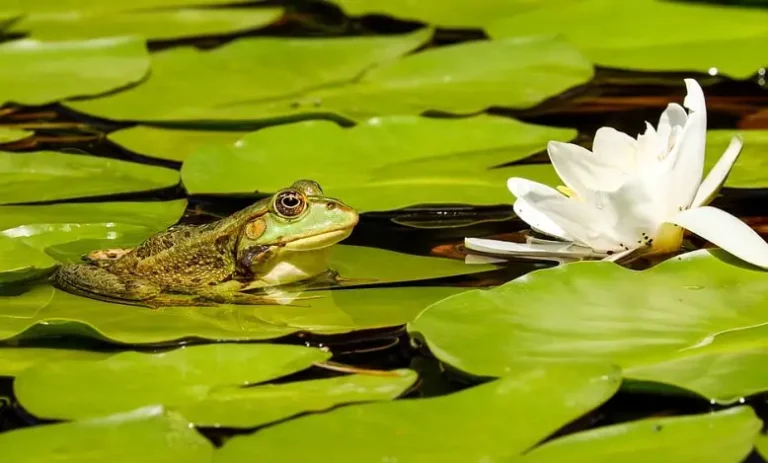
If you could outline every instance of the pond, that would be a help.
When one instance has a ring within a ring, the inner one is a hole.
[[[768,90],[766,86],[768,3],[761,1],[571,0],[321,1],[135,0],[128,2],[6,0],[0,8],[0,202],[0,458],[4,462],[73,461],[243,462],[247,461],[418,462],[754,461],[767,459],[768,265]]]

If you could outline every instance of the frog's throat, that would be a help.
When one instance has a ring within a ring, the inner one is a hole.
[[[345,229],[333,230],[319,234],[294,240],[284,244],[283,249],[293,251],[309,251],[316,250],[331,246],[348,237],[352,233],[352,228],[343,228]]]

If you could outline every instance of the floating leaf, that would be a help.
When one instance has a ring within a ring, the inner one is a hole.
[[[72,97],[96,95],[117,89],[140,81],[149,72],[150,62],[144,41],[133,37],[107,38],[94,40],[47,43],[31,39],[15,40],[0,44],[0,69],[13,69],[13,72],[3,72],[0,76],[0,105],[10,102],[28,105],[42,105]]]
[[[765,459],[768,457],[768,436],[764,433],[760,433],[755,440],[755,449],[762,458]]]
[[[141,85],[124,91],[99,98],[70,102],[68,106],[81,112],[117,120],[155,121],[164,119],[164,113],[190,108],[213,106],[238,101],[263,99],[295,94],[311,88],[350,81],[369,66],[391,60],[417,47],[428,39],[432,31],[425,29],[413,33],[399,36],[338,38],[244,38],[211,50],[202,51],[190,46],[170,49],[152,54],[152,75]]]
[[[665,363],[681,357],[706,355],[727,350],[734,355],[751,357],[750,350],[760,346],[765,337],[762,329],[748,333],[739,331],[768,322],[765,306],[768,286],[768,273],[747,266],[721,251],[702,250],[671,259],[643,272],[631,271],[609,262],[582,262],[536,271],[491,290],[475,290],[447,298],[426,309],[408,328],[424,337],[431,350],[442,360],[461,370],[478,375],[505,375],[521,361],[570,360],[585,359],[611,361],[627,369],[626,376],[633,379],[633,367],[643,366],[641,377],[682,387],[691,386],[690,376],[701,376],[697,388],[702,393],[730,396],[768,390],[768,377],[750,367],[754,362],[745,357],[737,362],[731,357],[735,371],[723,376],[716,371],[710,376],[710,361],[690,359],[684,363],[687,370],[679,372]],[[740,332],[739,336],[726,336],[726,332]]]
[[[24,139],[28,137],[33,135],[35,133],[25,130],[16,129],[10,128],[4,128],[0,127],[0,144],[9,143]]]
[[[575,136],[575,131],[527,124],[509,119],[486,116],[464,119],[432,119],[413,116],[396,116],[372,119],[347,130],[329,121],[309,121],[263,129],[245,136],[231,147],[213,146],[202,148],[187,159],[182,167],[184,185],[190,193],[227,193],[278,190],[299,177],[314,179],[322,185],[326,194],[341,198],[360,211],[388,209],[429,202],[464,202],[490,204],[511,202],[512,198],[505,187],[511,169],[488,169],[495,166],[524,158],[544,149],[550,139],[569,140]],[[550,165],[527,165],[513,168],[519,174],[531,172],[535,178],[555,174]],[[284,159],[292,159],[293,169],[283,169]],[[313,161],[323,158],[322,164]]]
[[[162,116],[163,121],[198,121],[210,124],[214,121],[276,123],[312,118],[341,118],[347,121],[362,121],[375,116],[410,114],[419,114],[431,110],[467,115],[480,112],[490,107],[530,108],[575,86],[586,83],[593,77],[593,66],[573,46],[558,38],[544,37],[527,37],[502,40],[469,42],[434,48],[377,66],[352,83],[317,89],[313,91],[257,101],[246,101],[206,108],[190,108],[168,113]]]
[[[107,247],[114,247],[117,242],[134,245],[154,233],[164,230],[178,221],[186,207],[186,199],[169,201],[81,203],[25,206],[0,206],[0,234],[19,240],[32,247],[46,251],[61,261],[76,262],[80,260],[81,255],[98,248]]]
[[[71,11],[25,16],[11,27],[9,31],[27,33],[36,39],[49,41],[80,40],[119,36],[139,36],[147,40],[165,40],[230,33],[261,27],[270,24],[282,15],[282,10],[277,8],[263,9],[192,9],[97,13]]]
[[[136,153],[151,157],[176,161],[184,161],[191,154],[206,145],[231,145],[249,132],[242,131],[186,130],[182,129],[160,128],[148,126],[135,126],[110,133],[107,137],[110,141]]]
[[[24,280],[34,278],[51,270],[56,263],[56,261],[46,254],[23,243],[0,235],[0,267],[0,284]]]
[[[347,406],[327,413],[299,418],[261,430],[253,435],[232,437],[217,453],[215,463],[231,463],[253,461],[254,455],[265,461],[306,461],[335,463],[395,460],[402,463],[432,461],[446,462],[495,461],[504,456],[515,455],[538,442],[568,422],[599,405],[613,395],[620,383],[618,372],[603,365],[585,365],[580,369],[556,367],[524,369],[511,376],[449,395],[432,398]],[[302,436],[302,445],[295,445],[296,436]]]
[[[321,334],[347,333],[351,331],[403,325],[414,318],[426,306],[446,296],[460,292],[463,288],[435,287],[378,288],[313,291],[311,295],[321,298],[297,302],[292,306],[277,305],[245,306],[224,305],[202,309],[198,307],[170,307],[159,310],[110,303],[77,296],[41,285],[15,295],[0,296],[0,340],[16,337],[33,328],[35,333],[63,335],[70,334],[88,335],[118,343],[137,344],[158,343],[193,338],[234,341],[276,339],[296,332],[305,331]]]
[[[133,192],[171,187],[179,183],[179,173],[175,170],[113,159],[85,155],[67,154],[49,151],[40,151],[29,153],[20,153],[0,152],[0,204],[43,201]]]
[[[55,461],[59,463],[98,463],[106,461],[113,463],[127,463],[139,461],[146,463],[210,463],[213,452],[213,446],[180,415],[164,411],[162,407],[149,407],[122,414],[89,420],[24,428],[0,434],[0,451],[4,461],[16,463],[33,463],[45,461]]]
[[[765,157],[765,153],[768,148],[768,130],[713,130],[707,132],[707,146],[706,169],[710,169],[717,161],[725,150],[732,137],[738,135],[744,139],[744,146],[738,159],[728,177],[725,186],[736,188],[763,188],[768,187],[768,161]]]
[[[390,0],[386,2],[381,2],[377,0],[335,0],[334,3],[340,6],[347,15],[355,16],[384,14],[408,20],[417,20],[444,27],[459,28],[480,28],[484,25],[500,17],[519,13],[537,8],[565,3],[569,3],[575,0],[569,0],[541,2],[532,2],[528,0],[453,0],[448,8],[441,0],[423,0],[416,2],[408,0]]]
[[[562,437],[533,450],[522,457],[507,460],[514,463],[558,462],[579,463],[606,463],[620,461],[627,463],[654,461],[661,463],[693,463],[704,461],[715,463],[738,463],[743,461],[752,449],[753,443],[761,427],[761,422],[750,407],[734,407],[720,412],[678,417],[647,419],[598,428]]]
[[[536,9],[502,18],[486,27],[488,34],[495,38],[521,37],[544,34],[559,34],[585,53],[587,58],[601,66],[648,71],[692,71],[722,73],[734,78],[748,78],[766,64],[764,47],[760,46],[768,37],[768,11],[754,8],[726,7],[702,3],[676,2],[661,0],[640,0],[618,3],[611,0],[588,0]],[[685,18],[686,27],[680,28],[679,18]]]
[[[182,414],[198,426],[219,427],[251,428],[278,421],[303,413],[327,410],[341,404],[395,399],[414,384],[418,377],[415,371],[405,369],[388,372],[380,375],[360,374],[348,375],[331,378],[243,388],[222,389],[211,393],[202,401],[181,408]]]
[[[111,12],[158,8],[164,8],[188,6],[197,6],[239,3],[232,0],[125,0],[105,2],[94,2],[90,0],[3,0],[2,11],[13,11],[29,13],[47,13],[58,12],[87,11],[92,13],[103,12]]]
[[[121,352],[104,359],[90,360],[65,360],[54,363],[41,363],[22,372],[14,381],[14,394],[26,410],[39,417],[65,419],[81,419],[127,411],[150,405],[177,407],[203,400],[209,393],[223,386],[240,386],[267,381],[306,369],[316,362],[327,360],[331,354],[320,349],[289,345],[267,344],[210,344],[198,346],[185,347],[162,353]]]
[[[97,360],[109,357],[108,353],[60,348],[45,348],[16,347],[12,348],[0,348],[0,376],[15,376],[27,369],[41,363],[54,363],[62,361],[77,360]]]

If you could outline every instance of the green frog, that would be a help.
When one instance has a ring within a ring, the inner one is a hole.
[[[287,188],[221,220],[203,225],[178,225],[148,238],[135,248],[98,251],[89,254],[85,263],[63,265],[51,276],[54,285],[69,292],[98,299],[150,307],[214,305],[219,303],[236,304],[272,304],[279,303],[264,290],[312,279],[328,272],[329,254],[332,246],[350,235],[358,220],[358,214],[354,209],[335,199],[325,197],[319,184],[310,180],[299,180]]]

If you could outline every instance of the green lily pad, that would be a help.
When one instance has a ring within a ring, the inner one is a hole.
[[[127,463],[139,461],[147,463],[210,463],[214,449],[208,440],[194,430],[186,419],[175,413],[166,411],[161,407],[149,407],[122,414],[89,420],[24,428],[0,434],[0,451],[5,461],[17,463],[32,463],[46,461],[54,461],[62,463],[100,463],[106,461],[114,463]]]
[[[0,75],[0,105],[10,102],[28,105],[42,105],[73,97],[97,95],[124,87],[142,80],[149,70],[150,60],[144,41],[134,37],[118,37],[94,40],[47,43],[29,39],[11,41],[0,44],[0,69],[13,69],[13,72],[5,72]],[[85,68],[90,72],[84,73]]]
[[[395,399],[412,386],[418,378],[417,373],[411,370],[403,369],[389,372],[385,375],[354,374],[331,378],[243,388],[231,388],[214,391],[201,401],[182,407],[179,411],[197,426],[210,427],[218,427],[251,428],[278,421],[304,413],[322,411],[344,404],[360,402],[368,402]]]
[[[0,284],[4,284],[34,278],[49,271],[56,265],[56,261],[42,251],[33,248],[23,243],[7,237],[0,235],[0,255],[2,258],[0,261]]]
[[[33,135],[35,133],[25,130],[16,129],[10,128],[4,128],[0,127],[0,144],[11,143],[16,141],[21,140]]]
[[[448,9],[445,3],[439,0],[423,0],[416,2],[408,0],[390,0],[386,2],[375,0],[335,0],[334,3],[340,6],[347,15],[353,16],[372,15],[388,15],[403,19],[420,21],[444,27],[459,28],[480,28],[500,17],[516,14],[533,9],[580,0],[569,0],[541,2],[532,2],[528,0],[453,0]]]
[[[209,124],[213,121],[275,123],[314,118],[341,118],[347,121],[363,121],[375,116],[417,114],[432,110],[471,116],[490,107],[530,108],[573,87],[586,83],[593,77],[593,66],[572,45],[558,38],[546,37],[526,37],[491,41],[483,40],[433,48],[381,64],[351,83],[318,89],[304,93],[257,101],[243,101],[215,107],[183,109],[163,115],[164,121],[203,121]]]
[[[585,365],[581,368],[541,367],[520,370],[514,375],[463,391],[440,397],[348,406],[327,413],[299,418],[267,428],[248,436],[237,436],[226,442],[215,456],[215,463],[231,463],[253,461],[254,455],[265,461],[303,461],[343,463],[350,462],[395,460],[402,463],[432,461],[446,462],[491,461],[517,454],[538,442],[565,424],[599,405],[613,395],[621,382],[617,370],[601,365]],[[296,445],[296,436],[301,436],[302,445]]]
[[[133,192],[171,187],[179,183],[179,173],[175,170],[118,160],[87,155],[69,154],[47,151],[28,153],[0,152],[0,204],[44,201]]]
[[[338,38],[325,39],[313,38],[251,38],[241,39],[211,50],[202,51],[192,47],[171,48],[152,55],[152,74],[142,85],[117,93],[98,98],[69,102],[68,106],[78,111],[115,120],[155,121],[164,119],[164,113],[191,108],[214,106],[239,101],[272,98],[294,94],[315,87],[343,83],[353,79],[370,66],[394,59],[424,43],[432,33],[428,28],[412,33],[398,36]]]
[[[224,305],[202,309],[198,307],[172,307],[159,310],[110,303],[77,296],[42,285],[11,294],[0,294],[0,340],[12,338],[26,333],[65,335],[74,333],[91,336],[117,343],[134,344],[150,344],[193,338],[230,341],[275,339],[294,333],[304,331],[319,334],[335,334],[367,329],[391,327],[405,324],[414,318],[425,307],[447,296],[461,292],[463,288],[435,287],[375,288],[314,291],[310,294],[320,298],[296,301],[294,305],[233,306]]]
[[[510,119],[485,116],[463,119],[432,119],[413,116],[397,116],[371,119],[348,130],[328,121],[309,121],[263,129],[247,135],[230,147],[212,145],[202,148],[187,159],[182,167],[183,183],[190,193],[227,193],[278,190],[298,177],[312,178],[320,183],[328,195],[338,197],[361,211],[388,209],[429,202],[464,202],[501,203],[513,201],[506,188],[506,178],[511,169],[489,169],[494,166],[521,159],[544,149],[549,140],[571,140],[575,135],[575,131],[526,124]],[[514,167],[516,173],[543,169],[554,172],[550,165]],[[285,159],[290,159],[295,168],[283,169]],[[313,150],[304,149],[309,142]],[[322,164],[313,161],[323,158]]]
[[[0,348],[0,376],[15,376],[27,369],[38,364],[47,362],[54,363],[62,361],[77,360],[99,360],[107,357],[111,354],[85,350],[81,350],[58,348],[43,348],[21,347],[16,347],[12,348]]]
[[[485,28],[488,34],[495,38],[521,37],[544,34],[558,34],[582,50],[588,59],[600,66],[648,71],[683,71],[716,72],[735,78],[748,78],[765,64],[765,51],[761,45],[768,37],[768,11],[752,8],[725,7],[703,3],[673,2],[662,0],[639,0],[619,3],[609,0],[587,0],[537,9],[501,18]],[[686,27],[680,27],[679,18],[685,18]]]
[[[768,285],[768,273],[745,265],[719,250],[702,250],[673,258],[643,272],[632,271],[608,262],[582,262],[536,271],[491,290],[475,290],[447,298],[426,309],[408,328],[411,332],[424,338],[437,357],[461,370],[477,375],[505,375],[521,361],[577,360],[582,359],[610,361],[626,369],[625,376],[634,380],[633,367],[642,367],[638,376],[681,387],[691,386],[713,400],[768,390],[768,377],[753,368],[753,349],[766,345],[763,330],[742,331],[768,322],[768,315],[764,309]],[[708,356],[728,350],[733,369],[728,375],[710,371],[711,359],[694,359],[696,355]],[[666,362],[690,356],[679,365],[684,370],[678,371]],[[691,376],[701,377],[698,383],[692,382]]]
[[[182,129],[161,128],[148,126],[137,126],[109,133],[107,137],[110,141],[136,153],[151,157],[176,161],[185,161],[187,157],[205,145],[231,145],[249,132],[243,131],[186,130]]]
[[[768,148],[768,130],[713,130],[707,132],[706,169],[710,169],[717,161],[725,150],[733,136],[740,135],[745,142],[741,153],[726,181],[725,186],[735,188],[763,188],[768,187],[768,161],[765,157],[765,153]]]
[[[738,463],[743,461],[752,449],[754,441],[761,427],[761,422],[750,407],[736,407],[719,412],[696,415],[655,419],[647,419],[599,428],[562,437],[535,449],[520,458],[512,458],[509,462],[531,463],[540,462],[597,463],[622,461],[628,463],[655,461],[662,463],[693,463],[703,461],[718,463]]]
[[[36,39],[49,41],[80,40],[119,36],[139,36],[147,40],[166,40],[228,33],[258,28],[270,24],[283,15],[280,8],[260,9],[233,9],[195,9],[119,12],[108,13],[68,12],[29,15],[16,22],[9,31],[27,33]]]
[[[0,14],[4,11],[31,13],[69,12],[73,11],[106,12],[126,11],[156,8],[165,8],[191,6],[242,3],[238,1],[228,0],[127,0],[104,2],[94,2],[90,0],[4,0]]]
[[[755,440],[755,449],[762,458],[764,459],[768,457],[768,436],[764,433],[760,433]]]
[[[121,352],[104,359],[90,360],[65,360],[53,363],[41,363],[22,372],[14,381],[14,394],[26,410],[39,417],[63,419],[80,419],[123,412],[151,405],[177,407],[203,400],[209,393],[224,386],[242,386],[267,381],[306,369],[315,363],[327,360],[331,354],[320,349],[289,345],[267,344],[210,344],[198,346],[189,346],[162,353]]]

